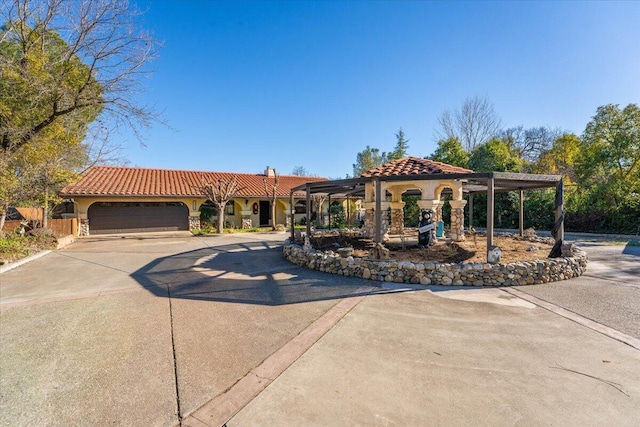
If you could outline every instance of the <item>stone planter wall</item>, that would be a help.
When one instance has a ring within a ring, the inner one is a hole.
[[[285,258],[294,263],[310,269],[341,275],[387,282],[405,283],[429,285],[488,286],[510,286],[538,284],[568,279],[582,275],[586,268],[587,262],[586,253],[572,244],[562,245],[563,257],[557,258],[505,264],[472,263],[454,264],[431,262],[418,263],[389,260],[377,260],[349,257],[344,258],[333,252],[304,251],[299,245],[291,244],[287,239],[283,249]]]

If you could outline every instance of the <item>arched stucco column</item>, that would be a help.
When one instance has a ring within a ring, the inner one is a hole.
[[[444,221],[443,216],[442,210],[445,203],[445,201],[440,200],[435,207],[435,211],[434,209],[435,214],[433,220],[436,225],[440,221]]]
[[[282,210],[284,217],[285,227],[289,228],[291,226],[292,216],[292,210],[293,210],[289,202],[290,201],[279,200],[278,201],[282,206]],[[275,216],[278,216],[277,212]]]
[[[432,210],[434,213],[436,209],[439,203],[440,203],[439,200],[418,200],[417,203],[421,210]]]
[[[449,203],[451,207],[451,212],[450,237],[452,241],[465,241],[464,228],[464,208],[467,203],[467,200],[450,200]]]
[[[90,232],[88,214],[88,210],[89,206],[93,203],[93,200],[82,200],[80,201],[74,201],[75,205],[76,212],[78,220],[78,236],[89,236]]]

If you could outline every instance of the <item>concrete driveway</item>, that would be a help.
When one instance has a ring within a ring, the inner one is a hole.
[[[91,425],[173,426],[184,416],[223,392],[326,312],[342,298],[351,295],[363,282],[354,280],[327,280],[325,275],[308,271],[290,264],[282,258],[280,245],[286,236],[282,234],[259,234],[198,238],[187,234],[132,235],[83,238],[67,247],[0,275],[0,426]]]
[[[528,301],[504,290],[393,286],[370,288],[377,283],[304,270],[283,260],[280,246],[285,234],[251,234],[200,238],[185,234],[106,236],[84,239],[0,276],[0,425],[107,425],[156,426],[335,425],[543,425],[636,425],[640,415],[640,350],[615,338],[625,326],[618,315],[609,323],[585,319],[603,327],[599,332],[587,326],[578,310],[572,320],[553,308],[577,299],[565,296],[565,288],[591,289],[592,284],[607,296],[620,286],[628,291],[619,295],[619,304],[637,315],[640,308],[633,303],[635,254],[630,254],[630,278],[618,286],[611,279],[591,276],[525,290]],[[543,291],[546,301],[533,295]]]

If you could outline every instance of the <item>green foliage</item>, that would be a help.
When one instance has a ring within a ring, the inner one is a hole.
[[[455,166],[466,168],[468,167],[469,159],[469,155],[463,148],[459,139],[452,137],[445,140],[441,140],[437,142],[438,147],[428,158],[432,160],[449,164]]]
[[[203,204],[200,208],[200,221],[202,225],[211,226],[213,227],[215,219],[217,216],[217,208],[211,204]]]
[[[382,165],[388,160],[388,156],[386,152],[379,153],[381,151],[377,148],[372,148],[367,145],[365,149],[357,154],[356,162],[353,166],[353,177],[360,177],[362,173]]]
[[[572,134],[564,134],[557,138],[550,149],[542,153],[538,159],[529,167],[533,173],[552,174],[564,175],[566,180],[565,184],[574,183],[576,182],[575,166],[582,146],[582,141],[576,136]]]
[[[613,231],[635,233],[640,232],[640,108],[635,104],[630,104],[621,111],[617,105],[606,105],[598,108],[596,114],[588,124],[582,137],[582,145],[577,155],[575,170],[578,187],[575,196],[573,218],[567,218],[568,226],[586,231]]]
[[[519,203],[518,194],[514,192],[508,193],[496,193],[494,197],[494,226],[498,228],[517,228],[519,219]],[[473,227],[486,227],[487,221],[487,198],[486,194],[474,194],[473,210]],[[443,214],[445,221],[448,217],[448,215]]]
[[[89,125],[102,111],[102,87],[94,78],[90,67],[83,63],[79,57],[69,54],[69,47],[56,32],[44,30],[38,25],[31,27],[22,22],[5,23],[0,31],[0,112],[1,166],[3,170],[0,174],[0,214],[4,215],[8,206],[22,204],[44,207],[46,213],[59,199],[56,194],[60,188],[77,178],[77,172],[86,160],[86,150],[82,143]]]
[[[409,146],[408,144],[409,140],[405,138],[404,132],[401,127],[396,135],[395,135],[397,140],[393,151],[389,153],[387,157],[387,161],[395,160],[406,157]]]
[[[63,133],[68,138],[82,140],[89,124],[95,120],[103,108],[102,87],[92,73],[92,69],[77,56],[70,54],[70,48],[56,32],[46,30],[40,25],[30,26],[23,22],[5,23],[0,31],[0,55],[3,59],[0,63],[0,122],[2,130],[2,147],[6,150],[17,149],[41,135],[51,127],[58,127],[53,133],[58,134]]]
[[[405,138],[404,132],[401,127],[396,135],[396,144],[393,151],[389,153],[382,152],[377,148],[371,148],[368,144],[365,149],[357,154],[356,159],[356,163],[353,164],[353,177],[360,177],[364,172],[382,165],[390,161],[406,157],[407,153],[409,140]]]
[[[13,261],[33,254],[43,250],[48,250],[55,249],[56,245],[56,238],[50,234],[44,233],[36,233],[33,235],[26,235],[22,236],[14,232],[7,233],[0,234],[0,260],[9,261]]]
[[[420,209],[417,203],[418,200],[420,200],[420,196],[414,196],[402,194],[402,200],[405,204],[403,208],[404,224],[405,227],[418,227],[420,220]]]
[[[582,183],[592,183],[604,181],[627,181],[632,182],[640,179],[640,108],[635,104],[630,104],[621,111],[616,105],[608,105],[598,108],[597,113],[588,124],[583,135],[583,148],[577,173]]]
[[[555,201],[555,189],[546,189],[542,190],[538,190],[525,192],[524,203],[524,228],[533,228],[536,230],[551,230],[555,222],[554,199]]]
[[[598,108],[596,114],[587,125],[582,137],[543,127],[525,129],[521,126],[503,131],[500,136],[478,145],[469,153],[462,149],[460,142],[452,137],[439,141],[437,150],[429,157],[434,160],[472,169],[476,172],[500,171],[505,172],[525,172],[563,175],[565,187],[565,229],[570,231],[640,233],[640,109],[637,104],[631,104],[622,109],[615,105],[606,105]],[[525,226],[540,229],[550,229],[554,221],[553,200],[556,193],[552,189],[525,192]],[[518,196],[516,192],[495,194],[495,227],[518,227]],[[474,198],[474,226],[486,226],[486,195],[476,194]],[[445,130],[452,128],[452,116],[443,114],[441,122]],[[452,136],[452,132],[443,132],[447,136]],[[449,215],[443,211],[443,218]]]
[[[329,207],[331,215],[331,219],[330,228],[344,228],[347,226],[346,215],[343,205],[340,203],[332,203],[330,207]]]
[[[522,165],[518,155],[517,150],[511,147],[503,139],[493,138],[487,142],[479,145],[472,151],[469,161],[469,168],[477,172],[489,172],[493,171],[510,172],[520,172]]]

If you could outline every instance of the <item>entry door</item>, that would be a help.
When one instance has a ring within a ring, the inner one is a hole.
[[[260,226],[264,227],[265,226],[269,226],[271,225],[269,221],[271,216],[270,203],[269,201],[260,201],[259,204],[259,216]]]

